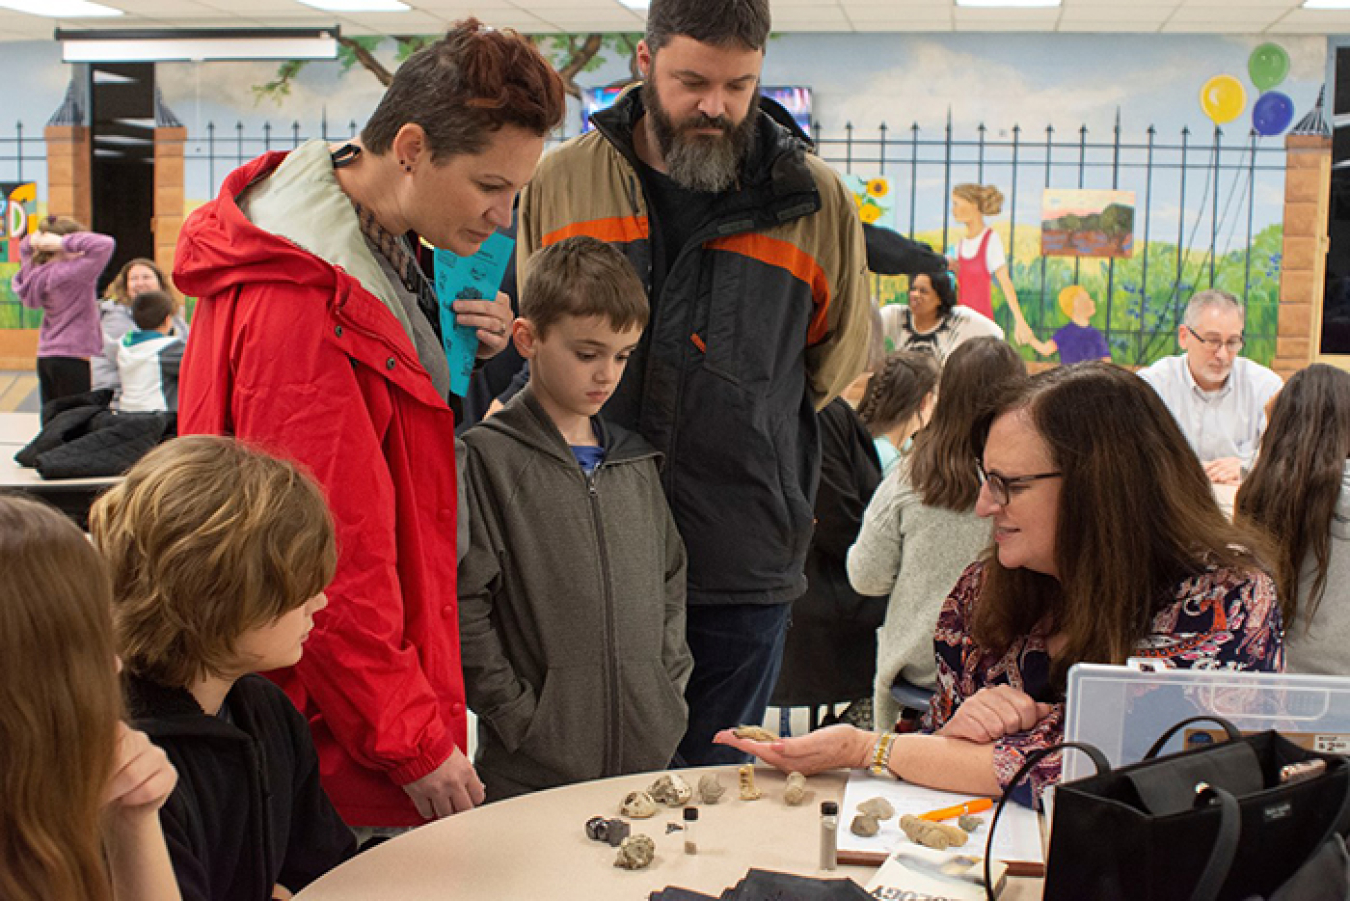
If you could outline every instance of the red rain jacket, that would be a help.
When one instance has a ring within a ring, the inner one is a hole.
[[[319,614],[299,665],[271,674],[310,722],[320,759],[322,781],[340,814],[352,826],[413,826],[424,822],[401,787],[433,771],[466,741],[466,707],[459,648],[456,584],[456,478],[453,448],[453,414],[434,388],[404,328],[384,304],[344,270],[249,222],[234,201],[250,183],[274,171],[287,154],[272,152],[229,174],[217,199],[196,210],[184,225],[175,258],[174,279],[180,290],[199,298],[181,375],[179,432],[232,435],[304,465],[323,486],[336,522],[340,558],[327,609]]]

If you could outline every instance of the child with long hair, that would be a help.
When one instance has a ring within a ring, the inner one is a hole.
[[[39,333],[37,369],[41,402],[44,406],[52,400],[89,391],[91,386],[91,358],[104,352],[96,294],[98,279],[115,250],[115,239],[88,231],[81,223],[66,216],[48,216],[33,235],[24,237],[20,244],[21,265],[11,284],[24,306],[44,311]]]
[[[1342,675],[1350,670],[1350,460],[1350,374],[1326,364],[1315,364],[1295,374],[1273,401],[1257,462],[1237,493],[1236,516],[1263,528],[1275,542],[1277,582],[1286,632],[1287,671],[1291,672]]]
[[[1035,337],[1022,311],[1009,271],[1006,254],[999,235],[985,223],[985,217],[1000,214],[1005,196],[993,185],[967,184],[956,185],[952,192],[952,214],[954,219],[964,227],[964,235],[958,243],[953,265],[957,272],[961,303],[992,320],[993,316],[991,283],[997,279],[1014,321],[1014,336],[1019,343],[1028,343]]]
[[[166,804],[162,818],[179,884],[191,901],[262,901],[296,892],[355,852],[355,837],[339,818],[320,784],[318,760],[307,723],[279,687],[256,673],[290,667],[299,660],[337,562],[332,521],[319,487],[293,464],[271,457],[226,438],[190,435],[159,446],[131,469],[125,480],[100,498],[90,512],[90,533],[110,564],[116,637],[125,665],[124,684],[131,715],[182,772],[182,783]]]
[[[175,786],[176,775],[163,753],[123,723],[112,634],[109,581],[97,553],[74,525],[42,502],[15,496],[0,496],[0,669],[0,896],[9,901],[158,901],[179,898],[157,812]]]
[[[933,411],[940,368],[936,358],[928,351],[898,351],[887,356],[877,372],[869,379],[858,409],[858,417],[874,439],[883,476],[890,475],[915,433],[928,423]]]

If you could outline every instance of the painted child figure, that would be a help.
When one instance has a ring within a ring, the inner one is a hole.
[[[123,683],[132,722],[169,755],[180,781],[160,813],[173,867],[185,901],[261,901],[288,897],[354,854],[357,844],[320,785],[319,763],[307,722],[279,687],[255,673],[293,666],[300,658],[338,559],[333,526],[321,489],[291,463],[262,454],[226,437],[186,436],[159,446],[129,471],[125,480],[98,500],[89,514],[92,537],[110,566],[117,645],[124,664]]]
[[[574,237],[551,245],[531,258],[512,332],[516,346],[531,365],[530,384],[496,414],[463,434],[472,542],[459,570],[461,648],[468,702],[479,718],[477,769],[490,801],[563,784],[667,767],[685,730],[687,709],[682,695],[693,665],[685,640],[686,555],[661,486],[657,452],[637,435],[605,423],[598,414],[617,386],[649,316],[646,293],[628,261],[614,248],[591,237]]]
[[[1064,288],[1058,295],[1058,302],[1062,311],[1070,318],[1070,322],[1060,328],[1048,342],[1033,338],[1029,343],[1042,356],[1050,356],[1059,353],[1061,365],[1070,365],[1091,360],[1111,361],[1109,349],[1104,335],[1089,323],[1096,310],[1096,304],[1087,290],[1077,284]]]

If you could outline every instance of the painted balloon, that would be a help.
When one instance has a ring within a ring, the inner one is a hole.
[[[1264,43],[1254,49],[1249,59],[1248,69],[1252,84],[1260,91],[1267,91],[1283,82],[1290,71],[1290,58],[1284,48],[1275,43]]]
[[[1217,125],[1223,125],[1236,119],[1244,111],[1246,98],[1244,86],[1234,77],[1226,74],[1212,77],[1203,86],[1200,93],[1201,110]]]
[[[1252,124],[1255,131],[1261,136],[1272,136],[1280,134],[1286,130],[1293,120],[1294,108],[1292,100],[1286,95],[1277,91],[1270,91],[1262,95],[1255,103],[1252,110]]]

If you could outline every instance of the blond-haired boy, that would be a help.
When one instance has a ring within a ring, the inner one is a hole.
[[[297,467],[222,437],[194,436],[175,439],[148,454],[90,510],[91,534],[108,562],[113,580],[115,626],[132,722],[168,753],[181,778],[160,816],[184,899],[261,901],[297,891],[354,853],[355,841],[320,786],[318,762],[306,722],[279,687],[254,674],[297,663],[337,562],[333,526],[320,488]]]

